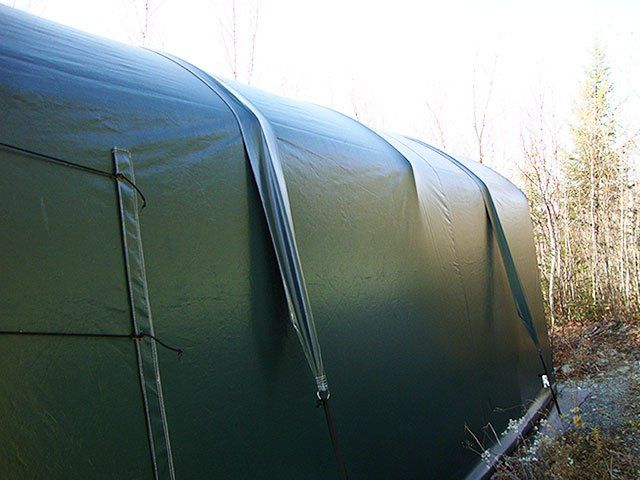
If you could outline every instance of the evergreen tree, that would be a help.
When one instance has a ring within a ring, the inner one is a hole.
[[[569,155],[559,145],[557,132],[542,97],[538,100],[536,110],[529,112],[528,120],[522,132],[524,188],[530,202],[539,262],[549,318],[552,324],[558,318],[569,319],[592,315],[599,316],[605,312],[637,311],[640,301],[640,222],[638,169],[631,168],[634,157],[634,137],[621,141],[624,133],[617,120],[617,112],[614,103],[614,87],[605,54],[597,43],[593,49],[592,61],[585,73],[574,110],[574,119],[570,129],[573,144]]]
[[[589,285],[590,300],[594,303],[607,299],[612,300],[614,295],[612,253],[615,249],[612,227],[615,220],[620,192],[618,179],[621,167],[621,159],[616,147],[618,125],[613,100],[613,85],[605,55],[599,45],[595,44],[591,63],[580,89],[580,97],[574,108],[575,119],[571,129],[574,151],[566,163],[566,173],[569,184],[569,214],[576,224],[577,228],[572,229],[573,243],[577,248],[574,253],[578,258],[573,272]]]

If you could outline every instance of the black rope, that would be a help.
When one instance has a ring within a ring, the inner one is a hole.
[[[114,174],[108,172],[76,163],[53,156],[37,152],[24,148],[0,142],[0,146],[12,150],[28,155],[33,156],[66,166],[74,168],[95,174],[107,177],[114,178]]]
[[[180,358],[183,354],[183,350],[169,345],[159,339],[151,334],[143,331],[136,334],[97,333],[64,332],[53,332],[31,331],[20,330],[14,331],[0,330],[0,335],[18,335],[41,336],[70,337],[81,337],[104,338],[123,338],[137,340],[141,340],[147,336],[163,347],[177,353]]]
[[[123,174],[119,172],[113,173],[105,171],[84,165],[66,160],[61,158],[20,147],[2,142],[0,142],[1,147],[31,156],[33,156],[50,162],[80,170],[89,173],[114,179],[118,181],[123,181],[130,185],[140,196],[142,200],[141,210],[145,208],[147,204],[146,198],[139,188],[128,178]]]
[[[144,338],[144,337],[148,337],[152,339],[157,343],[167,349],[173,351],[177,353],[180,358],[183,354],[183,350],[176,347],[173,347],[167,344],[153,335],[149,333],[143,331],[136,335],[131,337],[140,340]]]
[[[131,186],[140,196],[142,200],[142,204],[141,209],[142,210],[146,207],[147,203],[146,198],[142,192],[130,179],[120,172],[119,172],[114,175],[115,180],[121,180],[125,182]]]
[[[328,391],[323,392],[318,392],[317,397],[317,407],[322,406],[325,416],[328,428],[334,455],[335,456],[339,471],[339,476],[340,480],[347,480],[347,476],[346,469],[339,445],[338,437],[329,402],[330,395]]]

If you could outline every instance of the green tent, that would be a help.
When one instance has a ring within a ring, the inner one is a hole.
[[[481,478],[491,472],[476,450],[501,451],[514,444],[509,432],[499,443],[494,435],[515,424],[518,434],[548,404],[553,393],[541,380],[554,382],[526,196],[507,180],[479,163],[449,156],[417,140],[372,130],[334,111],[276,96],[214,77],[172,56],[104,40],[3,7],[0,11],[0,248],[0,353],[0,471],[2,478],[297,479]]]

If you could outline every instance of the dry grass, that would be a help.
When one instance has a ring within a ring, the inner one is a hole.
[[[503,458],[500,462],[491,480],[518,480],[522,479],[533,480],[602,480],[606,479],[617,480],[632,480],[640,478],[640,460],[624,439],[624,435],[613,432],[606,432],[598,428],[591,428],[579,422],[563,434],[552,438],[548,436],[538,439],[536,445],[525,442],[516,454]]]
[[[561,380],[569,378],[577,378],[609,370],[611,366],[626,360],[640,360],[640,316],[636,313],[623,316],[604,316],[589,320],[566,322],[550,330],[550,339],[553,352],[554,364],[557,370],[557,378]]]

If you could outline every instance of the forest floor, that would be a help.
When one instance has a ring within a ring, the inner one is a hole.
[[[640,317],[634,316],[628,318],[616,317],[551,329],[551,335],[559,392],[577,392],[583,401],[564,413],[560,423],[564,426],[554,431],[543,423],[537,426],[537,433],[523,440],[515,453],[501,460],[493,477],[494,480],[541,479],[575,480],[616,479],[633,480],[640,479]]]

